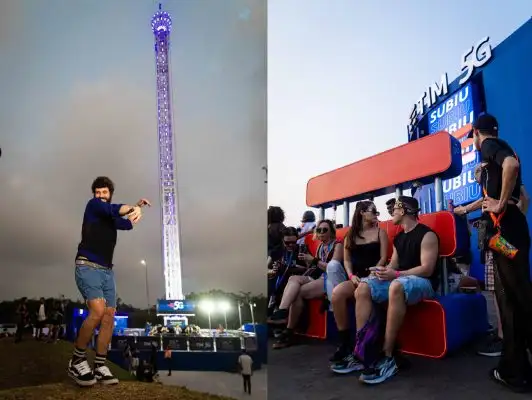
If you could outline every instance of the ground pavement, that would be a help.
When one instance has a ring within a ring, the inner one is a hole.
[[[167,376],[167,371],[160,371],[160,380],[165,385],[177,385],[187,387],[188,389],[224,396],[230,397],[235,399],[264,400],[268,399],[267,388],[267,371],[264,364],[261,369],[253,373],[252,380],[252,392],[251,396],[243,393],[243,385],[241,376],[237,373],[217,372],[183,371],[173,371],[170,377]]]
[[[270,350],[268,357],[268,400],[336,400],[347,399],[398,400],[458,400],[462,399],[473,400],[506,400],[532,398],[530,394],[514,394],[489,380],[488,371],[497,364],[497,358],[482,357],[475,354],[473,345],[441,360],[434,360],[417,357],[409,357],[411,364],[407,370],[401,371],[389,381],[380,385],[368,387],[359,383],[356,375],[337,376],[330,372],[328,360],[336,348],[332,344],[309,340],[300,345],[280,350]],[[488,310],[492,324],[495,325],[493,303],[488,295]]]

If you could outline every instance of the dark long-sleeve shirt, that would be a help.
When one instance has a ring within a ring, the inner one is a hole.
[[[105,267],[112,268],[112,261],[117,238],[117,230],[129,230],[133,227],[131,221],[120,216],[119,211],[123,204],[114,204],[108,203],[97,198],[92,198],[87,204],[84,215],[82,229],[82,236],[76,257],[83,257],[90,261]]]

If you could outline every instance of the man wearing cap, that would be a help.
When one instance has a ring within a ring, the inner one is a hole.
[[[518,207],[521,191],[522,179],[520,162],[514,150],[504,141],[499,138],[499,126],[495,117],[484,113],[473,123],[473,128],[468,137],[473,139],[475,148],[481,152],[481,160],[485,165],[480,176],[484,195],[482,206],[482,219],[490,232],[496,233],[494,220],[498,222],[501,236],[518,251],[512,258],[493,250],[495,278],[495,293],[501,316],[503,339],[503,350],[498,366],[490,371],[490,377],[495,381],[515,391],[525,391],[532,382],[532,368],[528,359],[527,348],[532,342],[532,286],[530,282],[529,252],[531,244],[528,225],[525,216]]]
[[[393,253],[389,264],[384,267],[373,267],[374,274],[368,278],[363,278],[355,292],[356,324],[358,331],[365,326],[371,315],[373,303],[388,303],[388,308],[385,337],[382,356],[371,370],[365,370],[360,377],[360,381],[369,384],[376,384],[381,383],[394,376],[398,370],[397,364],[393,355],[396,338],[405,316],[407,305],[415,304],[425,299],[434,297],[436,289],[439,285],[439,271],[438,266],[439,240],[436,234],[428,227],[418,222],[419,204],[416,198],[401,195],[396,201],[393,210],[392,220],[395,225],[400,225],[403,230],[394,239]]]

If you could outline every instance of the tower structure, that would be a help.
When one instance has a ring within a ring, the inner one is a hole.
[[[175,168],[171,99],[172,98],[169,63],[170,36],[172,21],[169,14],[163,10],[160,3],[159,8],[152,18],[151,25],[155,41],[156,81],[157,107],[157,122],[159,153],[159,173],[162,227],[162,256],[164,272],[166,299],[183,299],[181,268],[181,253],[177,189],[177,184]]]

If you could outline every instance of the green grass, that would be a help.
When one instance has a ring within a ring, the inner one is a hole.
[[[109,362],[108,366],[116,377],[121,381],[118,385],[105,387],[100,385],[89,388],[78,388],[67,375],[66,368],[72,352],[72,344],[63,342],[52,344],[37,341],[29,338],[18,344],[14,343],[12,338],[0,339],[0,400],[27,400],[36,400],[97,399],[101,400],[142,399],[156,400],[163,399],[198,400],[230,400],[230,398],[191,391],[185,388],[174,386],[165,386],[155,383],[143,383],[135,381],[125,370]],[[89,352],[88,356],[90,361],[94,355]]]

